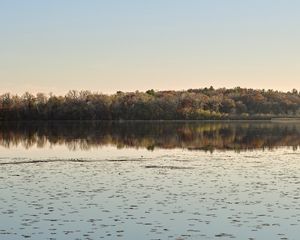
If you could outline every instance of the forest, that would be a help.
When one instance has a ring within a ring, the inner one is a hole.
[[[12,120],[227,120],[234,119],[239,120],[246,119],[259,119],[266,120],[278,117],[300,117],[300,93],[295,89],[288,92],[284,92],[272,90],[261,90],[242,88],[238,87],[230,89],[222,88],[217,89],[211,88],[191,89],[184,91],[156,91],[152,89],[145,92],[123,92],[119,91],[110,95],[97,92],[71,90],[64,96],[58,96],[51,94],[38,93],[34,95],[27,92],[20,96],[9,93],[2,94],[0,97],[0,121]]]

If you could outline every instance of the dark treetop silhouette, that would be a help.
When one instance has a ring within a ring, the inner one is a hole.
[[[239,88],[229,89],[215,89],[211,87],[200,89],[192,89],[185,91],[159,91],[149,90],[145,92],[132,92],[128,93],[118,92],[112,95],[107,95],[99,93],[92,93],[88,91],[71,91],[64,96],[55,96],[51,94],[47,96],[41,93],[34,95],[26,93],[21,96],[13,95],[7,93],[0,96],[0,120],[121,120],[199,120],[222,119],[270,119],[276,117],[294,117],[300,115],[300,93],[296,90],[289,92],[282,92],[270,90],[259,90]]]

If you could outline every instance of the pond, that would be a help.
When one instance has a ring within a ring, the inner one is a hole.
[[[142,239],[299,239],[300,217],[300,123],[245,122],[14,122],[0,124],[0,214],[0,239],[123,239],[127,240]]]

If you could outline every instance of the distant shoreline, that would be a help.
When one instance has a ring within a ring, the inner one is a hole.
[[[212,120],[178,120],[174,119],[168,120],[9,120],[0,120],[0,123],[15,123],[22,122],[26,123],[27,122],[38,123],[38,122],[42,123],[53,122],[69,123],[78,122],[76,123],[85,122],[113,122],[118,123],[135,122],[156,123],[169,123],[167,122],[174,123],[228,123],[249,122],[255,122],[276,123],[300,123],[300,118],[275,118],[271,119],[235,119],[229,120],[231,119],[216,120],[210,119]]]
[[[299,122],[300,124],[300,118],[274,118],[270,120],[273,122]]]
[[[211,87],[207,88],[191,89],[179,91],[158,91],[151,89],[144,92],[123,92],[119,91],[115,94],[109,95],[87,91],[70,91],[64,96],[47,95],[42,93],[34,95],[27,92],[20,96],[7,93],[0,96],[0,120],[113,120],[121,121],[130,120],[137,121],[141,120],[170,121],[238,121],[284,119],[298,119],[300,115],[300,93],[295,89],[290,92],[280,92],[272,90],[259,90],[240,88],[239,87],[228,89],[224,88],[216,89]]]

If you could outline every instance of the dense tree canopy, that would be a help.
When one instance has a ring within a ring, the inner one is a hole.
[[[296,89],[289,92],[283,92],[271,90],[258,90],[241,88],[227,89],[224,88],[218,89],[211,88],[194,89],[190,89],[186,91],[159,91],[149,90],[145,92],[130,92],[126,93],[118,91],[116,94],[108,95],[86,91],[70,91],[64,96],[47,95],[40,93],[33,95],[27,92],[21,96],[6,93],[0,96],[0,119],[3,120],[170,120],[174,119],[179,120],[198,120],[221,119],[269,119],[273,117],[300,116],[300,94]]]

